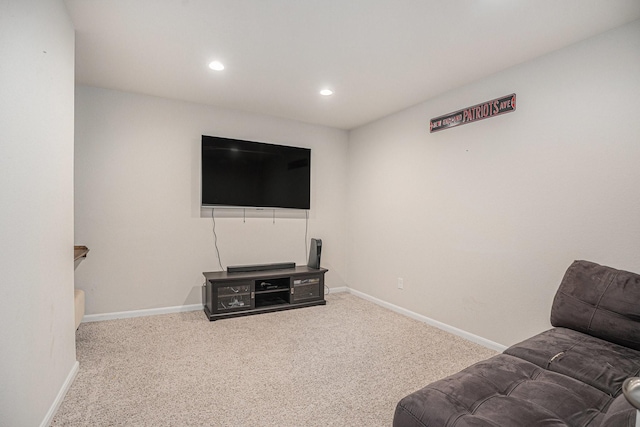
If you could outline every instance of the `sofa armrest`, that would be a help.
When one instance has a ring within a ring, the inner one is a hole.
[[[636,416],[637,412],[635,408],[626,400],[625,396],[621,394],[610,405],[602,421],[601,427],[635,427],[636,423]]]

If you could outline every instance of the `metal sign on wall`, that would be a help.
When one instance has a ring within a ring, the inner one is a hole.
[[[516,94],[514,93],[460,110],[441,116],[431,119],[430,124],[430,131],[431,133],[461,125],[469,123],[515,111],[516,107]]]

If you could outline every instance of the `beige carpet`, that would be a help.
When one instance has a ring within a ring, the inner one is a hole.
[[[397,401],[407,394],[435,380],[453,373],[477,361],[492,356],[495,352],[386,309],[347,293],[327,295],[327,305],[209,322],[202,311],[81,324],[77,334],[77,357],[80,363],[79,372],[51,425],[59,426],[390,426]]]

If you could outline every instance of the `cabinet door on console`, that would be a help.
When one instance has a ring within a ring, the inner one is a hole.
[[[215,304],[213,312],[220,313],[238,310],[245,310],[254,308],[254,292],[252,288],[253,282],[247,282],[225,283],[215,283],[214,288],[213,304]]]
[[[313,275],[315,276],[301,277],[298,276],[293,278],[291,291],[293,302],[301,302],[311,300],[321,299],[323,296],[324,281],[323,276]]]

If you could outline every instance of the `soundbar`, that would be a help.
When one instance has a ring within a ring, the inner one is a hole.
[[[271,270],[290,269],[295,268],[295,262],[286,262],[284,263],[260,264],[252,265],[230,266],[227,267],[227,273],[238,273],[245,272],[264,271]]]

